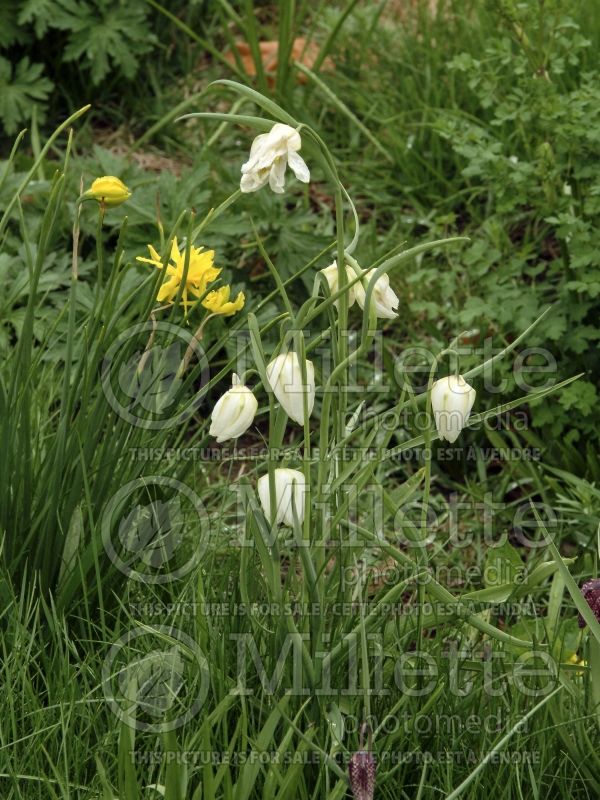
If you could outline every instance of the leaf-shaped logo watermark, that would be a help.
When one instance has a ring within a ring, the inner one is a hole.
[[[210,681],[208,662],[197,641],[186,633],[169,625],[141,625],[127,631],[110,647],[102,666],[102,692],[111,710],[123,724],[140,731],[160,733],[177,729],[187,723],[201,711],[209,691]]]
[[[125,551],[132,554],[139,562],[156,569],[169,562],[181,544],[185,527],[181,496],[176,495],[168,501],[155,501],[145,505],[136,505],[119,524],[118,535]]]
[[[130,579],[149,584],[165,584],[180,580],[198,565],[211,537],[211,520],[199,495],[192,488],[172,477],[154,475],[141,477],[122,486],[103,508],[100,521],[102,540],[105,551],[116,568]]]
[[[165,347],[155,345],[143,353],[137,353],[119,367],[118,384],[122,392],[149,413],[160,415],[169,410],[176,400],[182,384],[182,380],[179,371],[183,355],[181,342],[175,342]]]
[[[184,684],[184,666],[179,647],[175,646],[166,651],[154,650],[127,665],[119,674],[119,687],[123,700],[129,704],[129,713],[134,714],[134,708],[157,719],[163,717],[172,707]]]
[[[210,377],[209,363],[203,348],[189,329],[163,321],[149,321],[131,326],[117,336],[108,349],[103,359],[101,380],[105,397],[112,408],[119,416],[135,426],[153,430],[164,430],[175,426],[190,418],[197,410],[204,396],[201,389],[209,383]],[[190,367],[186,370],[184,362],[186,358]],[[194,372],[192,380],[188,380],[192,368]]]

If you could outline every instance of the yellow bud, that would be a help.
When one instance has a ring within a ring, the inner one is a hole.
[[[94,180],[89,190],[84,193],[83,198],[88,199],[93,199],[107,207],[112,207],[117,206],[129,199],[131,192],[119,178],[112,176],[103,176]]]

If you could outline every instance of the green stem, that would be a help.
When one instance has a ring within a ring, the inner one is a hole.
[[[600,728],[600,644],[595,637],[590,635],[588,640],[589,642],[589,656],[591,676],[591,694],[593,705],[593,710],[595,714],[597,722]]]

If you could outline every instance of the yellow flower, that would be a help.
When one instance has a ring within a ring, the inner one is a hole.
[[[95,200],[107,207],[112,207],[117,206],[129,199],[131,192],[119,178],[112,176],[103,176],[94,180],[89,190],[86,191],[83,196],[86,199],[91,199]]]
[[[574,665],[580,667],[587,668],[587,662],[583,659],[579,658],[578,654],[575,653],[568,659],[567,664]],[[575,674],[579,675],[583,674],[583,670],[578,670]]]
[[[214,251],[191,247],[189,258],[189,265],[185,283],[181,296],[182,304],[187,314],[188,307],[194,304],[189,298],[189,295],[197,299],[201,298],[206,292],[208,284],[216,279],[222,270],[214,266]],[[186,252],[179,252],[177,239],[173,238],[170,260],[166,266],[167,278],[163,281],[157,296],[157,301],[172,304],[177,296],[184,277]],[[147,245],[152,258],[137,257],[138,261],[151,264],[160,269],[164,269],[161,257],[152,245]],[[210,292],[207,298],[214,293]]]
[[[239,292],[235,300],[230,302],[230,292],[231,290],[229,285],[224,285],[218,289],[208,293],[202,303],[202,305],[213,313],[228,316],[233,314],[240,310],[244,305],[245,297],[243,292]]]

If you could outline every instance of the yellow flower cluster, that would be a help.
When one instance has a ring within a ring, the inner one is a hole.
[[[186,252],[180,252],[177,238],[173,238],[169,262],[165,266],[158,252],[151,244],[147,245],[151,258],[137,257],[138,261],[151,264],[159,269],[166,269],[167,277],[163,281],[157,295],[157,301],[173,305],[181,287],[181,303],[187,316],[188,309],[198,301],[214,315],[231,316],[243,308],[245,301],[245,294],[240,291],[234,300],[230,300],[231,288],[228,284],[207,293],[208,284],[217,279],[222,270],[214,265],[214,251],[194,247],[190,247],[188,271],[185,275]],[[121,180],[114,176],[103,176],[94,180],[89,189],[81,195],[80,200],[95,200],[100,204],[102,209],[119,205],[129,199],[131,192]]]
[[[226,285],[207,293],[208,284],[216,280],[222,270],[214,265],[214,251],[194,247],[190,247],[188,271],[184,282],[186,251],[180,252],[177,239],[173,238],[170,259],[165,268],[159,254],[152,245],[148,245],[151,258],[137,257],[138,261],[151,264],[159,269],[166,269],[167,277],[162,283],[157,296],[158,301],[170,304],[174,303],[182,285],[181,302],[186,315],[189,307],[194,305],[192,298],[198,299],[203,298],[201,304],[213,314],[229,316],[237,312],[244,306],[245,298],[243,292],[239,292],[235,300],[230,300],[230,286]]]

